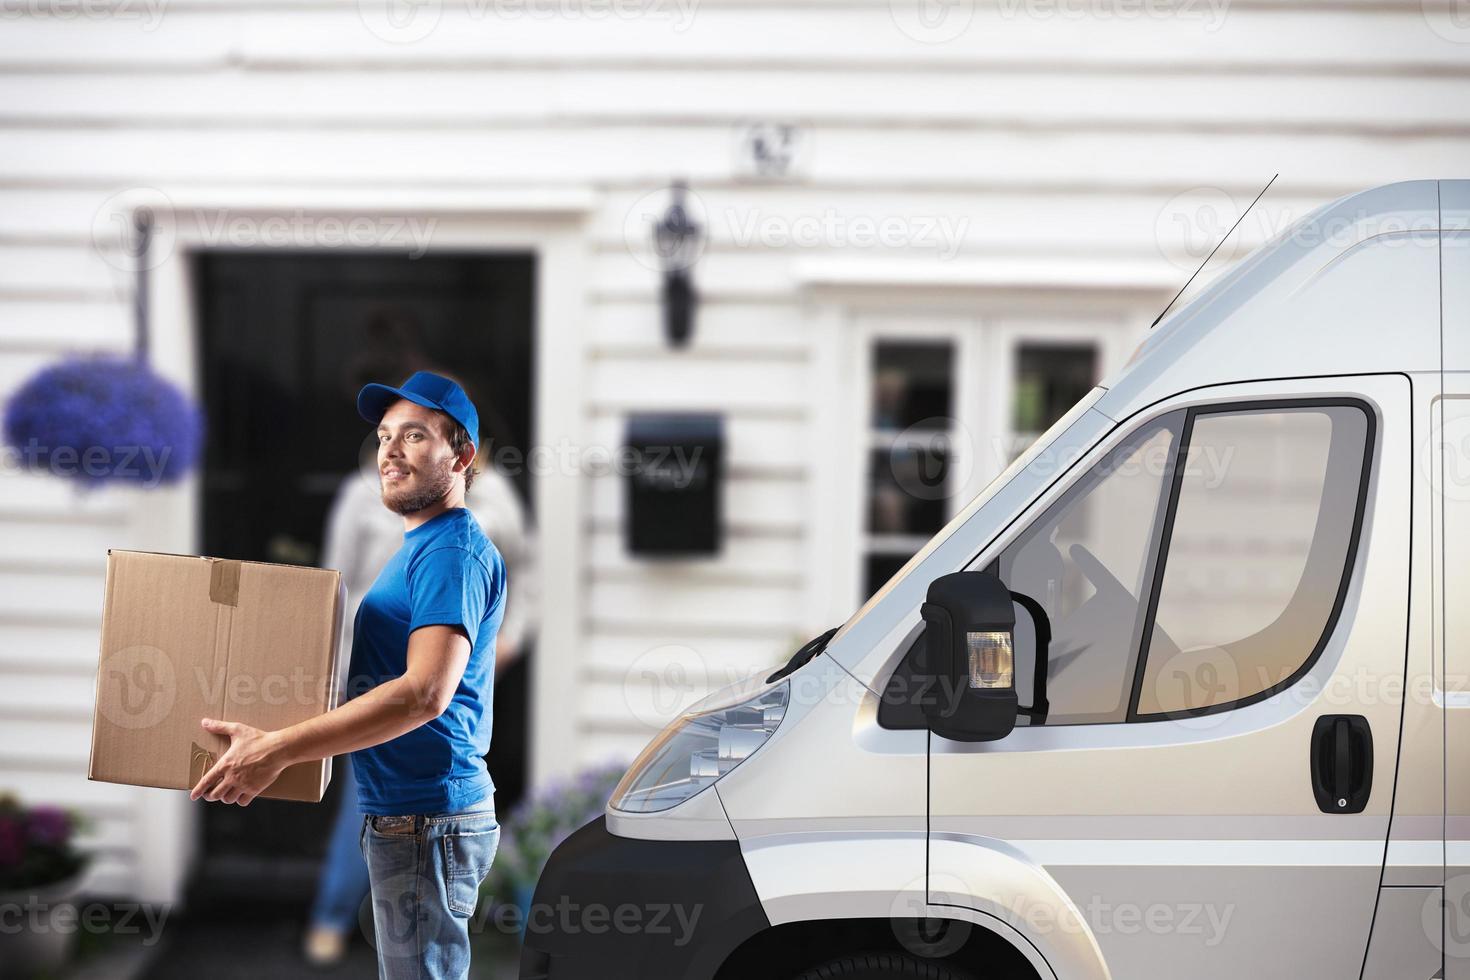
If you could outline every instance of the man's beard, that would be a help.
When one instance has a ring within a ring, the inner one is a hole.
[[[421,469],[417,475],[417,488],[392,491],[383,483],[382,501],[389,510],[401,515],[408,515],[429,507],[445,498],[452,487],[454,477],[452,469],[453,457],[449,457],[440,468],[427,471]]]

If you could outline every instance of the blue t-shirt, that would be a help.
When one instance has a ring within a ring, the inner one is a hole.
[[[403,545],[384,567],[362,599],[356,614],[349,672],[349,695],[355,696],[406,673],[409,634],[424,625],[448,624],[462,627],[473,644],[469,660],[449,707],[439,716],[390,741],[352,753],[361,810],[368,815],[436,814],[470,809],[492,798],[494,787],[484,760],[491,738],[493,673],[496,635],[503,618],[507,582],[504,561],[469,510],[457,506],[406,532]]]

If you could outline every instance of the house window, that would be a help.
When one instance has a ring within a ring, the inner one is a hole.
[[[989,327],[975,320],[944,324],[877,326],[868,335],[867,403],[861,417],[866,426],[860,576],[864,599],[888,581],[988,478],[1021,453],[1095,385],[1101,369],[1101,353],[1109,327],[1010,325]],[[975,482],[976,467],[994,467]]]
[[[871,595],[947,521],[952,463],[952,433],[955,410],[955,346],[945,341],[880,341],[874,345],[868,438],[866,541],[863,572],[865,590]]]
[[[1014,434],[1011,444],[1010,459],[1014,459],[1095,386],[1098,376],[1098,350],[1093,344],[1056,344],[1022,343],[1017,347],[1011,423]]]

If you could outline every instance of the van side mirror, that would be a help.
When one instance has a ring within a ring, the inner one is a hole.
[[[934,697],[926,698],[922,708],[930,729],[943,737],[958,741],[975,742],[1002,739],[1014,729],[1018,715],[1013,638],[1015,619],[1011,593],[998,577],[985,572],[965,571],[943,575],[931,583],[920,611],[926,626],[918,673],[935,677]]]

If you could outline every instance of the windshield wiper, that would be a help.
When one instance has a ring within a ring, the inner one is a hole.
[[[786,664],[766,678],[766,683],[773,683],[789,675],[799,669],[824,650],[839,628],[834,627],[810,640],[795,653]]]

